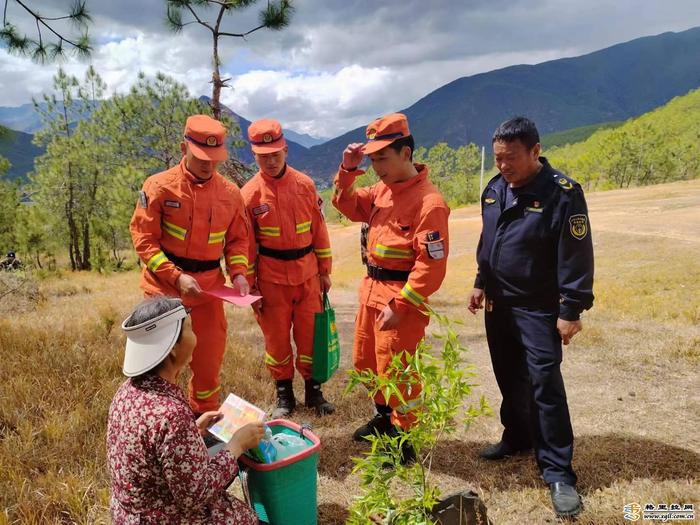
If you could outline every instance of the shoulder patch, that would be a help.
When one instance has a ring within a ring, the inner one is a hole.
[[[573,237],[578,240],[583,240],[588,234],[588,220],[586,214],[578,214],[570,216],[569,220],[570,228],[570,232]]]
[[[431,259],[438,260],[445,258],[445,247],[444,240],[441,236],[439,231],[435,230],[427,233],[424,240],[427,254]]]
[[[445,256],[444,241],[440,240],[426,243],[426,248],[428,256],[432,259],[437,260],[444,259]]]
[[[179,201],[171,200],[166,200],[165,199],[164,204],[166,207],[176,208],[180,208],[181,207],[181,203]]]
[[[432,231],[426,234],[426,241],[429,242],[436,241],[440,240],[440,232],[438,231]]]
[[[485,204],[490,205],[495,203],[496,201],[496,199],[492,198],[485,198],[484,201]]]
[[[143,191],[139,191],[139,204],[141,208],[146,209],[148,208],[148,199],[147,194]]]

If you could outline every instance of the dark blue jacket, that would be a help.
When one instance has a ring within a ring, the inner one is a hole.
[[[515,205],[505,203],[507,183],[500,173],[487,184],[481,199],[483,228],[477,251],[478,271],[474,287],[486,290],[487,298],[497,303],[550,308],[559,304],[559,317],[568,320],[578,320],[581,312],[592,307],[594,297],[592,292],[594,263],[592,242],[587,207],[582,188],[576,182],[553,169],[545,158],[541,157],[542,169],[533,181],[519,193]]]

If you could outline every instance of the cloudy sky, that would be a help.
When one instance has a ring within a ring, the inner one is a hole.
[[[366,0],[293,0],[296,9],[290,27],[280,32],[260,31],[244,39],[225,39],[222,44],[223,74],[231,78],[232,89],[225,90],[222,99],[231,109],[251,120],[267,116],[279,119],[286,127],[318,137],[331,137],[363,124],[383,113],[403,109],[433,90],[457,78],[514,64],[535,63],[562,57],[579,55],[638,37],[700,26],[700,0],[390,0],[382,2]],[[160,70],[187,85],[193,95],[211,94],[211,40],[207,31],[193,24],[178,34],[171,33],[164,23],[166,0],[86,0],[94,21],[90,30],[95,49],[91,61],[113,91],[126,91],[141,70],[150,75]],[[40,66],[0,49],[0,106],[20,106],[49,89],[56,66]],[[267,1],[259,0],[258,5],[230,17],[225,28],[237,32],[256,26],[259,7]],[[56,15],[67,10],[71,0],[28,0],[41,14]],[[9,0],[9,19],[32,33],[32,27],[13,1]],[[71,73],[81,77],[88,64],[71,58],[63,66]]]

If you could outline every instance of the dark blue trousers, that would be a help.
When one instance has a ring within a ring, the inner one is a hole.
[[[534,448],[538,465],[546,483],[563,482],[575,485],[577,478],[572,468],[573,446],[573,435],[563,379],[561,374],[562,348],[561,340],[556,327],[558,312],[554,310],[494,304],[492,310],[485,313],[486,332],[494,371],[503,399],[500,411],[501,421],[504,427],[502,440],[515,448]]]

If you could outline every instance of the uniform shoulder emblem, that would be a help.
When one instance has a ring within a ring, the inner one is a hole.
[[[571,191],[577,183],[573,180],[560,173],[553,173],[553,179],[556,185],[565,191]]]

